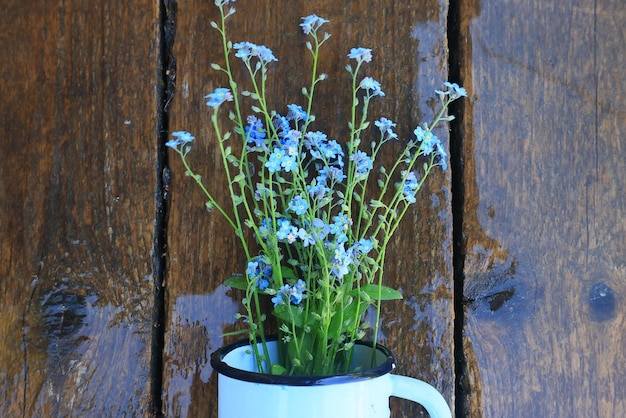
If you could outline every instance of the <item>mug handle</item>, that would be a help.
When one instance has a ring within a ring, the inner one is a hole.
[[[424,407],[430,416],[430,418],[451,418],[451,412],[443,396],[432,386],[420,380],[404,376],[394,375],[390,375],[392,384],[392,396],[406,399],[418,403]]]

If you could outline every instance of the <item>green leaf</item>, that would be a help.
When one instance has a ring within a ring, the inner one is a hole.
[[[287,373],[287,369],[284,367],[278,364],[272,363],[270,371],[272,375],[286,375]]]
[[[292,305],[286,305],[282,304],[275,307],[273,313],[279,320],[283,321],[288,324],[292,324],[296,326],[301,328],[303,325],[303,311]]]
[[[339,337],[342,332],[342,320],[353,317],[355,310],[355,304],[352,304],[344,308],[343,313],[343,317],[339,312],[335,312],[332,317],[327,331],[329,340],[332,340]]]
[[[380,300],[384,301],[387,300],[397,300],[403,298],[402,294],[398,291],[392,288],[385,286],[373,284],[369,284],[361,287],[361,291],[369,296],[373,299],[379,299],[379,293],[380,295]]]
[[[232,201],[234,206],[236,207],[242,203],[244,199],[243,198],[243,197],[239,195],[236,195],[232,196]]]
[[[296,281],[297,279],[298,278],[293,269],[282,264],[281,269],[281,273],[283,278],[286,279]]]
[[[247,290],[248,284],[248,282],[246,276],[239,274],[232,276],[226,280],[223,284],[232,288],[237,289],[243,290]]]
[[[229,163],[235,167],[239,167],[239,160],[234,155],[230,154],[231,155],[227,155],[226,158]]]
[[[355,299],[353,301],[344,305],[342,313],[336,312],[333,314],[328,330],[328,338],[331,340],[340,337],[342,333],[349,329],[355,328],[354,320],[359,321],[365,312],[369,304],[364,302],[358,304]]]

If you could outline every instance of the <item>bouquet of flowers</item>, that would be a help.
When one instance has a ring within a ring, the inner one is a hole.
[[[308,40],[305,44],[312,58],[311,82],[302,91],[303,105],[288,104],[283,114],[269,107],[266,85],[267,73],[277,60],[268,47],[247,42],[232,43],[227,36],[226,21],[236,10],[228,4],[235,0],[215,0],[221,19],[211,23],[223,40],[224,64],[212,64],[212,68],[224,76],[228,86],[216,89],[206,97],[222,160],[232,205],[223,205],[216,199],[226,191],[209,191],[187,160],[195,136],[185,131],[176,131],[167,143],[180,157],[188,175],[198,184],[207,198],[206,208],[225,217],[240,241],[248,261],[245,273],[229,278],[224,284],[245,291],[244,312],[238,315],[244,322],[260,371],[264,373],[299,375],[328,375],[347,371],[354,343],[364,337],[368,328],[373,328],[373,339],[377,338],[381,302],[403,297],[398,291],[383,285],[385,254],[390,240],[429,174],[439,168],[447,170],[447,154],[433,130],[440,122],[454,119],[446,114],[449,104],[467,93],[456,84],[445,82],[443,90],[435,90],[440,102],[440,108],[432,123],[417,126],[392,166],[384,167],[375,162],[386,143],[399,141],[393,121],[382,116],[370,127],[368,109],[372,99],[384,96],[380,83],[368,76],[360,77],[364,65],[372,60],[372,50],[353,47],[347,56],[352,62],[346,66],[352,88],[351,113],[345,140],[338,141],[315,129],[313,110],[315,88],[328,77],[318,71],[319,50],[331,35],[320,30],[327,20],[315,15],[304,17],[300,26]],[[271,314],[278,322],[280,362],[271,364],[267,351],[265,327],[269,318],[262,306],[272,307]],[[245,88],[236,82],[231,69],[235,62],[244,66],[249,77]],[[217,117],[227,113],[231,129],[223,131]],[[365,319],[367,308],[375,310],[375,325],[371,325]],[[250,115],[243,114],[244,103],[248,103]],[[262,302],[264,297],[271,299],[271,304]]]

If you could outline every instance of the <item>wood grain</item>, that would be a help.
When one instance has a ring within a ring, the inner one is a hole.
[[[3,416],[142,416],[148,414],[150,313],[152,308],[150,251],[152,244],[154,209],[155,94],[157,14],[154,2],[136,1],[130,9],[125,1],[42,1],[4,0],[2,6],[0,41],[0,136],[4,158],[0,167],[0,270],[0,408]]]
[[[348,105],[347,75],[344,69],[349,48],[359,46],[373,48],[374,58],[367,72],[380,81],[387,95],[372,111],[377,115],[387,115],[398,123],[400,137],[408,139],[420,119],[432,117],[431,100],[433,89],[440,87],[447,77],[446,32],[447,3],[434,1],[417,4],[401,1],[353,0],[340,7],[331,1],[285,3],[266,0],[242,1],[234,4],[238,10],[231,22],[231,33],[236,34],[234,41],[246,40],[270,47],[278,58],[275,75],[270,76],[271,89],[280,93],[272,97],[272,105],[282,112],[289,103],[300,101],[300,88],[307,83],[302,70],[308,59],[299,27],[300,17],[315,13],[331,21],[327,30],[333,35],[322,55],[322,71],[329,74],[329,80],[319,89],[316,129],[325,130],[333,137],[340,138],[345,134]],[[164,378],[164,408],[168,416],[215,416],[216,406],[215,378],[208,363],[208,354],[223,344],[222,333],[236,327],[233,316],[240,308],[240,295],[219,285],[230,274],[243,271],[244,262],[231,230],[215,213],[206,214],[202,197],[183,173],[182,164],[171,160],[172,172],[169,254],[171,258],[168,282],[169,299]],[[423,192],[421,201],[409,215],[391,248],[387,266],[388,284],[401,288],[405,296],[404,301],[388,304],[385,309],[383,340],[400,358],[399,373],[422,378],[441,390],[450,404],[454,404],[452,275],[450,191],[448,173],[431,181]],[[193,164],[212,190],[226,190],[220,175],[220,163],[203,97],[225,82],[208,67],[211,62],[221,62],[218,43],[209,22],[219,17],[211,1],[191,0],[178,5],[174,55],[177,61],[175,98],[172,104],[171,130],[189,130],[198,138],[193,155]],[[393,401],[394,416],[415,416],[422,411],[407,402]],[[447,144],[447,132],[443,129],[437,133]],[[223,192],[218,195],[225,200],[228,196]]]
[[[465,240],[465,352],[467,364],[466,392],[467,417],[614,417],[626,415],[625,365],[626,319],[624,300],[626,293],[626,184],[623,137],[626,131],[626,86],[622,70],[626,49],[626,15],[620,2],[601,0],[596,2],[514,1],[468,1],[463,3],[464,83],[474,98],[466,107],[464,131],[465,181],[464,231]]]

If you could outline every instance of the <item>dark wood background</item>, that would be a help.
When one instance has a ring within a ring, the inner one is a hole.
[[[230,26],[236,41],[247,40],[270,47],[279,59],[270,80],[275,108],[298,100],[305,81],[300,70],[308,58],[298,26],[301,16],[316,13],[328,19],[332,36],[322,56],[321,70],[331,77],[319,90],[316,127],[340,139],[345,132],[347,101],[346,55],[350,47],[372,47],[374,60],[367,69],[388,94],[371,111],[395,119],[401,139],[409,137],[418,120],[432,116],[432,91],[449,78],[467,87],[470,97],[454,109],[459,117],[449,128],[437,131],[452,154],[451,170],[430,180],[391,247],[386,282],[403,290],[405,299],[385,305],[383,340],[399,357],[398,373],[420,378],[440,389],[458,417],[617,417],[626,415],[625,325],[626,269],[625,173],[626,87],[623,70],[626,47],[626,15],[620,0],[572,1],[446,1],[366,0],[302,2],[239,0]],[[8,417],[89,416],[216,416],[216,380],[208,362],[209,353],[224,343],[222,332],[234,329],[240,296],[219,284],[232,273],[242,271],[243,261],[227,224],[204,210],[201,196],[163,145],[172,130],[190,130],[198,139],[192,161],[213,188],[223,188],[204,95],[225,83],[208,66],[221,59],[210,21],[218,18],[212,1],[1,0],[0,94],[0,298],[0,411]],[[424,412],[410,403],[393,399],[393,417],[413,417]]]

